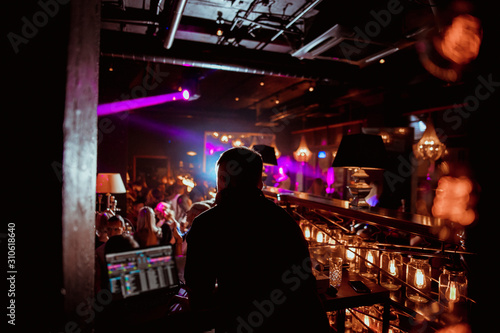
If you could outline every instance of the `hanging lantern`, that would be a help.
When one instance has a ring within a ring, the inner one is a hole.
[[[368,240],[363,241],[359,250],[361,260],[359,266],[359,274],[367,279],[376,280],[378,275],[379,255],[379,250],[372,240],[366,239]]]
[[[439,302],[453,310],[454,304],[461,302],[466,298],[468,282],[464,271],[461,267],[454,265],[446,265],[443,270],[439,277]]]
[[[439,140],[432,122],[430,116],[426,124],[426,129],[422,137],[419,142],[413,145],[413,151],[416,157],[425,160],[429,160],[433,162],[440,158],[444,153],[446,146]]]
[[[380,263],[382,271],[380,278],[380,284],[387,289],[394,291],[400,289],[402,283],[397,279],[404,279],[403,274],[403,259],[401,253],[389,252],[383,252],[381,255]]]
[[[411,287],[406,289],[406,297],[410,300],[416,303],[425,303],[429,300],[424,296],[422,294],[430,296],[431,290],[431,267],[426,258],[416,256],[412,256],[407,266],[406,281]]]
[[[310,158],[312,156],[312,152],[308,149],[304,134],[302,135],[300,143],[298,148],[293,154],[296,161],[301,162],[307,162]]]

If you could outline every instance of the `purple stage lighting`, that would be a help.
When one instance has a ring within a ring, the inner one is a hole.
[[[126,100],[118,101],[110,103],[98,105],[97,110],[97,115],[102,116],[116,113],[145,107],[149,106],[156,105],[183,99],[187,101],[190,97],[190,94],[188,90],[182,90],[184,91],[166,94],[162,95],[139,98],[130,100]]]
[[[190,94],[188,90],[183,90],[182,92],[182,96],[185,100],[189,100],[190,96]]]

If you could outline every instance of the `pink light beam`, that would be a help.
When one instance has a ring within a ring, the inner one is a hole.
[[[180,92],[177,92],[161,95],[138,98],[130,100],[126,100],[118,101],[110,103],[98,105],[97,110],[97,115],[102,116],[116,113],[131,110],[145,107],[155,105],[161,104],[178,100],[187,100],[190,98],[190,94],[188,90],[184,90]]]

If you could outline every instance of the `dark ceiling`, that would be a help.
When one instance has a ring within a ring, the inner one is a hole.
[[[461,81],[450,82],[434,77],[422,66],[416,46],[447,21],[450,14],[465,10],[451,1],[404,0],[362,1],[301,0],[297,1],[273,0],[228,0],[150,1],[129,0],[125,1],[102,1],[100,103],[172,92],[181,87],[188,87],[195,95],[189,102],[173,102],[134,112],[153,112],[167,117],[212,118],[241,118],[260,126],[275,126],[280,119],[308,119],[314,124],[346,121],[357,117],[357,113],[384,102],[389,98],[396,98],[392,105],[404,112],[454,103],[455,89],[460,89]],[[216,35],[219,27],[224,31],[221,36]],[[430,98],[421,99],[423,93]]]

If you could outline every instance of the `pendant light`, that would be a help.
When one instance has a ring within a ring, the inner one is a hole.
[[[306,140],[304,135],[302,135],[300,143],[298,148],[293,154],[294,157],[296,161],[301,162],[306,162],[311,158],[312,154],[307,145]]]
[[[439,139],[437,135],[433,124],[430,114],[426,123],[426,129],[423,134],[421,139],[417,143],[413,145],[413,151],[416,157],[420,159],[427,160],[431,161],[431,163],[443,156],[446,147]]]

